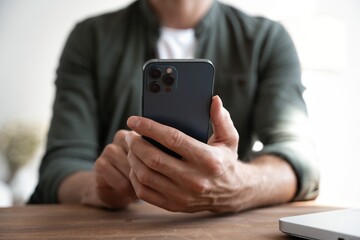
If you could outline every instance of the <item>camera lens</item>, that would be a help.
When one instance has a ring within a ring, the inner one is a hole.
[[[154,81],[150,83],[149,87],[151,92],[156,93],[157,93],[161,90],[161,86],[159,82],[155,81]]]
[[[165,84],[165,85],[170,86],[172,86],[173,85],[175,80],[173,76],[169,75],[166,75],[163,79],[163,80]]]
[[[155,79],[156,79],[160,78],[161,74],[162,74],[162,72],[160,68],[154,68],[150,70],[150,76]]]

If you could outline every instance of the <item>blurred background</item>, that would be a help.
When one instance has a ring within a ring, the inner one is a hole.
[[[316,201],[322,204],[352,207],[360,207],[360,158],[358,151],[360,131],[360,47],[360,1],[356,0],[241,0],[223,0],[222,2],[235,6],[252,15],[261,15],[283,23],[291,35],[297,47],[301,61],[303,73],[303,82],[307,89],[304,96],[308,105],[309,115],[317,148],[322,177],[320,197]],[[133,0],[64,0],[0,0],[0,168],[0,206],[23,205],[37,184],[37,170],[44,146],[45,136],[51,116],[54,96],[54,79],[59,57],[66,39],[75,23],[87,17],[121,8],[129,4]]]

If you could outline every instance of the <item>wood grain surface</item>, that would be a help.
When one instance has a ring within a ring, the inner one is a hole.
[[[167,239],[251,239],[259,240],[264,239],[292,239],[279,231],[278,220],[280,217],[331,210],[335,208],[317,206],[311,202],[295,203],[278,206],[252,210],[236,214],[218,215],[206,212],[191,214],[169,212],[145,203],[132,204],[128,209],[121,211],[112,211],[77,205],[31,205],[22,207],[0,208],[0,239],[138,239],[154,239],[158,240]]]

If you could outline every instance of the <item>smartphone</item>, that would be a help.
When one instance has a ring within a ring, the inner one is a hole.
[[[152,59],[145,63],[143,69],[142,115],[162,124],[173,127],[194,138],[205,143],[207,142],[209,136],[210,108],[213,91],[215,71],[213,64],[208,59],[189,59],[183,60],[177,59],[173,60],[167,59],[166,60]],[[173,152],[151,139],[145,138],[146,139],[167,153],[179,158],[182,157]]]

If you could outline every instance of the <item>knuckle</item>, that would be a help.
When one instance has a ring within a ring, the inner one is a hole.
[[[96,172],[104,172],[107,166],[107,164],[105,160],[103,160],[105,159],[101,157],[96,160],[98,161],[95,161],[94,168]]]
[[[101,156],[102,157],[100,157],[95,161],[94,168],[95,172],[100,173],[106,173],[107,169],[108,169],[110,164],[106,159],[107,158],[105,158]]]
[[[233,138],[236,142],[237,143],[238,143],[240,138],[239,135],[238,131],[235,129],[233,133]]]
[[[211,154],[210,155],[208,159],[207,166],[207,167],[209,174],[213,176],[218,176],[222,174],[224,170],[222,162],[220,161],[218,156],[213,153]]]
[[[203,195],[210,191],[211,188],[209,182],[205,179],[198,179],[198,180],[194,182],[192,188],[193,188],[193,192],[197,194],[198,195]],[[189,201],[188,203],[193,201],[193,198],[188,198],[187,201]]]
[[[108,144],[104,149],[103,154],[101,155],[106,155],[104,156],[111,155],[109,156],[116,154],[117,150],[117,146],[114,144]]]
[[[127,131],[125,130],[120,130],[116,132],[114,139],[115,142],[118,142],[123,141],[123,140],[126,136],[127,135]]]
[[[154,123],[151,119],[150,121],[146,121],[144,124],[144,129],[146,129],[146,131],[150,133],[154,132]]]
[[[207,162],[210,163],[217,162],[218,156],[219,155],[216,150],[209,150],[209,152],[208,150],[206,154],[207,158]]]
[[[165,139],[165,141],[168,147],[173,148],[174,148],[181,146],[183,143],[183,136],[181,132],[177,131],[169,131]]]
[[[151,180],[151,179],[148,173],[146,172],[148,171],[140,170],[137,175],[138,180],[141,184],[145,185],[149,185]]]
[[[114,137],[113,140],[112,144],[119,146],[123,146],[126,142],[126,140],[125,140],[127,136],[128,134],[129,136],[129,131],[125,130],[120,130],[116,132]]]
[[[223,166],[223,164],[218,161],[214,161],[216,162],[212,162],[209,167],[210,173],[211,175],[216,176],[222,175],[224,171]]]
[[[155,170],[162,169],[164,165],[164,162],[162,156],[159,154],[152,154],[154,155],[150,155],[147,162],[148,162],[148,165],[150,168]]]

